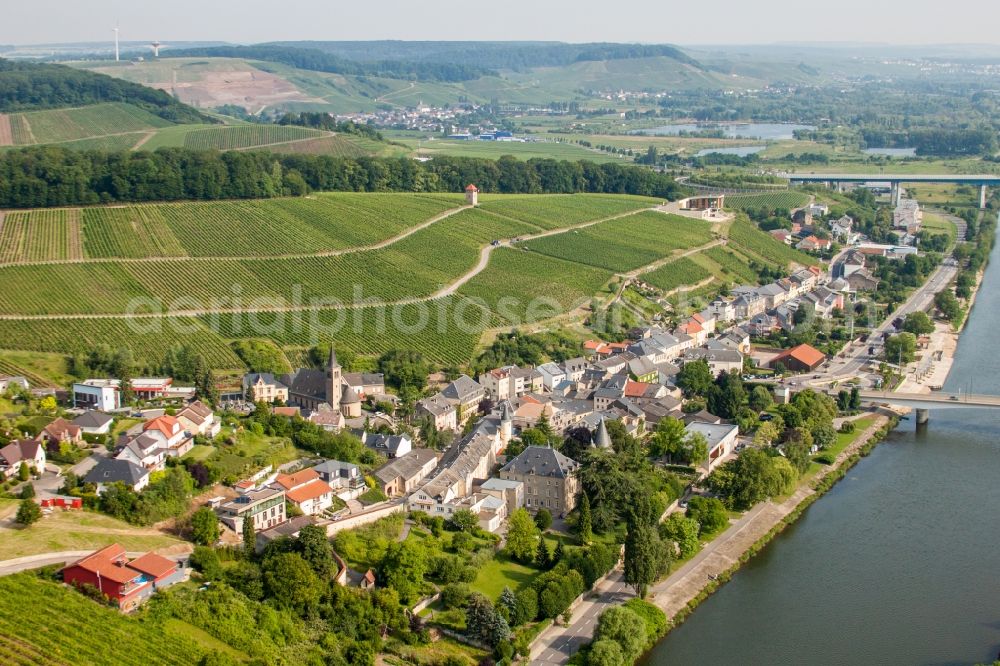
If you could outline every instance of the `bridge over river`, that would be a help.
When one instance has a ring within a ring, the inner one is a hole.
[[[949,183],[978,186],[980,190],[980,208],[985,208],[987,199],[987,187],[1000,186],[1000,176],[985,174],[970,175],[958,174],[890,174],[882,173],[874,174],[840,173],[778,173],[779,177],[789,180],[790,185],[809,182],[834,184],[849,183],[889,183],[893,205],[898,204],[900,197],[900,185],[904,183]]]
[[[1000,396],[992,395],[964,393],[955,393],[939,391],[929,393],[895,392],[863,390],[859,393],[862,402],[886,404],[916,409],[917,423],[925,423],[929,420],[929,409],[984,408],[1000,408]],[[827,392],[835,397],[838,391],[831,389]]]

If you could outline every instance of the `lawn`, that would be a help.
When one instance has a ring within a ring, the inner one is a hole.
[[[0,527],[0,560],[4,560],[48,552],[96,549],[115,542],[122,544],[129,551],[142,551],[164,548],[185,543],[180,540],[161,532],[148,528],[139,528],[107,516],[87,511],[66,511],[56,510],[28,528],[6,526]],[[16,509],[17,502],[12,500],[0,500],[0,518],[11,516]]]
[[[925,211],[923,217],[922,228],[932,233],[939,234],[947,234],[949,241],[949,246],[953,245],[956,239],[957,230],[954,222],[940,214]]]
[[[491,599],[497,599],[505,587],[509,587],[515,591],[530,584],[540,573],[538,569],[524,565],[510,559],[505,554],[501,553],[481,567],[476,579],[470,586],[473,591],[479,592]]]
[[[183,456],[183,458],[199,461],[203,461],[214,453],[217,449],[215,447],[208,445],[199,445],[194,446],[188,453]]]

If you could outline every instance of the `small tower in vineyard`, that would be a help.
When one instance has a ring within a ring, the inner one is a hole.
[[[467,205],[476,206],[478,205],[478,195],[479,191],[477,187],[473,184],[469,184],[465,189],[465,199]]]

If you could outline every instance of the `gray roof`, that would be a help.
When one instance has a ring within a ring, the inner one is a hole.
[[[529,446],[520,454],[504,466],[501,471],[516,474],[554,477],[563,478],[575,472],[579,467],[579,463],[569,458],[552,448],[536,446]]]
[[[106,484],[121,481],[132,487],[148,475],[148,471],[130,461],[104,458],[96,466],[87,473],[83,480],[86,483]]]
[[[84,428],[99,428],[113,421],[113,417],[98,411],[90,410],[80,415],[73,420],[71,424]]]
[[[290,393],[326,401],[327,389],[326,372],[312,369],[299,368],[292,373],[286,374],[281,377],[281,382],[288,387]]]
[[[465,402],[483,391],[483,387],[469,376],[463,374],[447,385],[441,393],[447,399],[461,402]]]
[[[689,433],[698,433],[704,436],[708,444],[710,450],[716,446],[725,438],[738,429],[737,425],[708,423],[695,421],[688,424],[684,429]]]
[[[360,397],[353,387],[348,386],[343,392],[341,397],[340,404],[345,405],[355,403],[360,403],[361,401]]]
[[[355,464],[331,459],[314,466],[313,469],[319,474],[337,478],[347,478],[358,475],[359,471],[359,467]],[[357,471],[352,475],[351,471]]]
[[[412,448],[412,442],[408,436],[404,435],[388,435],[377,433],[372,433],[364,432],[362,435],[362,443],[367,447],[377,451],[384,451],[395,457],[401,445],[405,442]]]
[[[389,483],[399,477],[406,479],[416,476],[423,466],[432,460],[437,460],[437,453],[431,449],[421,448],[416,448],[404,455],[389,462],[374,472],[375,477],[384,483]]]
[[[420,400],[417,404],[430,414],[437,415],[444,414],[455,409],[453,405],[440,393],[439,393],[424,399]]]
[[[606,427],[605,419],[601,418],[594,436],[594,444],[597,448],[606,449],[612,449],[612,442]]]
[[[509,401],[506,400],[501,403],[499,412],[499,416],[501,423],[506,422],[512,421],[513,419],[512,407]]]
[[[350,386],[384,386],[384,375],[381,373],[344,373],[342,376],[344,381]]]
[[[274,375],[270,373],[247,373],[243,379],[243,386],[246,387],[255,384],[260,380],[266,385],[274,385],[280,388],[282,387],[286,387],[286,384],[276,379]]]

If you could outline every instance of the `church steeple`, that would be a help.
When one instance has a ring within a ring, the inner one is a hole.
[[[335,410],[340,410],[343,388],[342,369],[338,361],[334,347],[331,345],[329,361],[326,371],[326,402]]]

